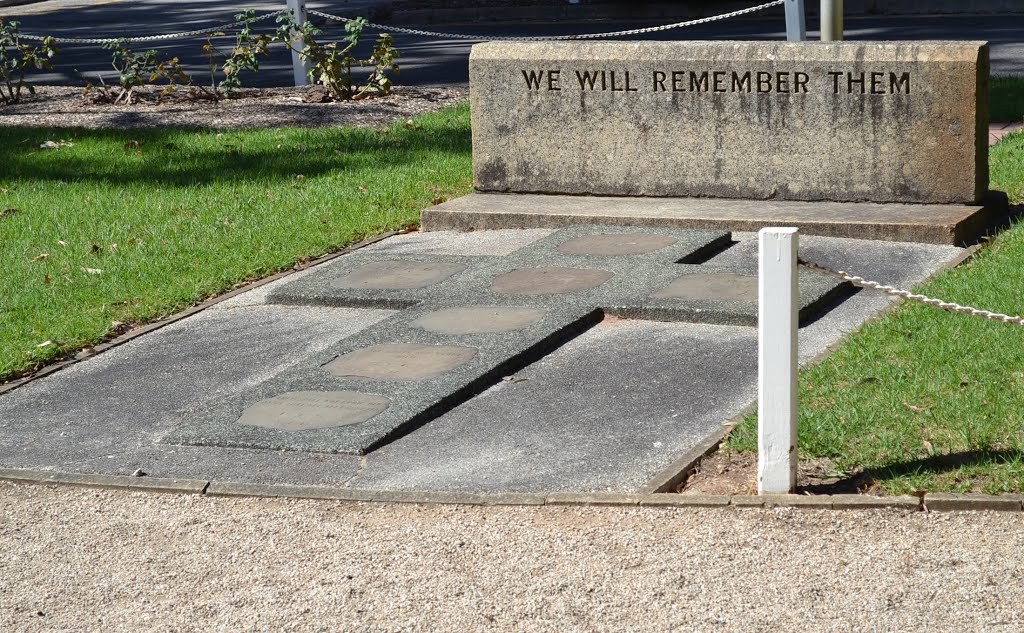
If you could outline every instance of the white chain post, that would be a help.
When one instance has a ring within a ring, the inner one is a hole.
[[[821,0],[820,17],[820,25],[821,41],[842,41],[844,38],[844,13],[843,0]]]
[[[804,0],[786,0],[785,7],[785,11],[787,34],[788,41],[806,41],[806,24]]]
[[[308,73],[310,69],[309,63],[303,60],[299,52],[304,48],[301,39],[297,33],[293,32],[292,43],[294,50],[292,50],[292,59],[294,83],[295,86],[305,86],[309,84]],[[291,11],[295,21],[299,24],[303,24],[306,20],[305,0],[286,0],[287,7]]]
[[[758,372],[758,494],[789,493],[795,489],[797,468],[797,427],[798,313],[799,309],[797,261],[798,247],[798,228],[764,228],[759,233],[759,269]]]

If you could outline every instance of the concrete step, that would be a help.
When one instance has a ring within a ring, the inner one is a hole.
[[[558,228],[578,224],[600,224],[742,231],[754,231],[767,226],[796,226],[806,234],[834,237],[956,245],[971,244],[1007,220],[1009,210],[1006,194],[991,191],[981,205],[970,205],[822,202],[688,198],[657,198],[475,193],[424,210],[420,216],[424,231],[523,228]]]

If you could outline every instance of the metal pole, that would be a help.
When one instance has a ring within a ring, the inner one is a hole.
[[[820,24],[821,41],[842,41],[844,38],[843,0],[821,0]]]
[[[296,32],[292,32],[292,58],[294,86],[305,86],[309,84],[308,75],[310,68],[310,64],[301,58],[300,52],[304,47],[301,39]],[[287,8],[292,12],[295,22],[301,25],[306,21],[305,0],[286,0]]]
[[[796,485],[797,463],[797,441],[798,293],[797,272],[798,228],[764,228],[759,233],[759,245],[758,396],[758,494],[791,493]]]
[[[786,0],[785,9],[787,36],[788,41],[806,41],[806,26],[804,0]]]

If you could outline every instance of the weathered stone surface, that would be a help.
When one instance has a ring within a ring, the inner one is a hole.
[[[380,261],[367,264],[346,275],[335,280],[332,284],[333,288],[383,289],[390,290],[423,288],[437,283],[465,270],[466,264],[440,262],[391,261]]]
[[[387,290],[323,288],[377,260],[371,255],[351,255],[290,283],[291,288],[268,294],[268,300],[315,305],[376,305],[385,301],[405,309],[248,389],[214,399],[164,439],[165,443],[297,451],[366,453],[448,411],[549,353],[564,341],[571,340],[608,315],[629,319],[755,325],[756,301],[723,301],[720,296],[692,299],[651,297],[681,275],[726,274],[750,275],[757,265],[751,253],[723,265],[698,264],[732,243],[728,234],[720,231],[647,230],[630,227],[578,226],[555,232],[510,255],[499,257],[478,256],[457,260],[466,270],[431,287]],[[379,395],[391,401],[386,409],[359,423],[320,425],[288,433],[271,414],[269,427],[236,423],[246,410],[287,393],[341,391]],[[619,257],[561,252],[558,247],[582,237],[612,235],[619,244],[654,233],[673,242],[653,251]],[[826,308],[845,291],[839,280],[805,269],[799,279],[801,312],[805,318]],[[414,254],[388,257],[388,262],[446,263],[454,256]],[[605,365],[615,368],[620,361],[618,352]],[[492,460],[480,459],[483,468]]]
[[[613,256],[620,256],[650,253],[661,249],[676,243],[676,239],[668,236],[652,234],[620,233],[614,234],[593,235],[577,237],[560,245],[557,250],[562,253],[576,255]]]
[[[491,291],[498,294],[529,295],[560,294],[568,294],[585,291],[597,287],[613,277],[614,273],[607,271],[557,267],[540,267],[519,269],[496,277],[490,287]]]
[[[484,43],[472,47],[470,69],[475,187],[484,191],[770,199],[938,203],[973,203],[987,190],[987,135],[988,45],[982,42],[630,42],[610,43],[560,42],[556,43]]]
[[[431,311],[411,322],[411,326],[422,328],[435,333],[456,335],[465,334],[494,333],[514,331],[534,324],[544,316],[547,310],[540,308],[505,306],[472,306]]]
[[[712,274],[686,275],[677,278],[669,284],[652,295],[655,298],[686,299],[738,300],[757,301],[758,278],[754,276],[725,273],[714,273]]]
[[[238,424],[288,431],[301,431],[342,426],[364,422],[385,410],[390,404],[390,400],[382,396],[351,391],[329,391],[325,392],[304,391],[286,393],[257,403],[247,408],[238,419]]]
[[[413,381],[433,379],[473,359],[477,353],[477,349],[463,346],[427,345],[407,343],[398,343],[371,346],[348,353],[327,364],[324,368],[334,376],[387,380]]]

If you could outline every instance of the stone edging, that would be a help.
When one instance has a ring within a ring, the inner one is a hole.
[[[698,508],[793,508],[815,510],[845,510],[890,509],[909,511],[1001,511],[1024,512],[1024,498],[1020,495],[1002,495],[925,493],[921,497],[907,496],[878,497],[852,494],[826,495],[710,495],[587,493],[507,493],[485,494],[450,492],[379,491],[312,486],[221,482],[217,481],[116,475],[66,473],[23,469],[0,469],[0,481],[27,484],[50,484],[146,492],[158,492],[227,497],[254,497],[335,500],[359,502],[468,505],[483,506],[616,506]]]

